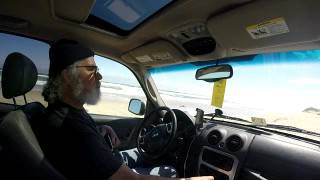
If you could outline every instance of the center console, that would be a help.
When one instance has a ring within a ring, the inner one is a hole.
[[[240,172],[244,162],[247,154],[249,150],[249,147],[254,137],[254,133],[248,133],[248,129],[243,129],[230,126],[226,126],[222,124],[210,123],[212,124],[204,124],[204,126],[197,137],[192,143],[186,165],[186,176],[192,176],[196,175],[201,176],[214,176],[215,180],[233,180],[238,178]]]
[[[200,153],[198,167],[198,174],[202,176],[208,175],[216,177],[215,178],[215,180],[233,180],[235,176],[236,171],[239,161],[235,156],[226,153],[212,148],[208,146],[203,146],[201,151]]]

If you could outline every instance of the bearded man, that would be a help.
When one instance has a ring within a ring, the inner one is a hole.
[[[112,153],[112,146],[117,146],[120,142],[117,136],[111,127],[105,127],[102,135],[94,121],[84,108],[84,104],[96,104],[100,97],[100,81],[102,77],[94,60],[94,52],[86,46],[82,45],[75,41],[63,39],[54,43],[51,47],[49,53],[50,62],[49,73],[49,79],[42,93],[48,104],[45,115],[45,119],[42,123],[40,132],[39,141],[41,146],[47,159],[52,163],[54,167],[69,179],[84,180],[129,179],[168,179],[157,176],[150,176],[151,173],[141,173],[131,170],[128,166],[128,162],[123,161],[123,154],[129,154],[127,153],[120,154],[120,158]],[[161,170],[169,172],[161,174],[158,167],[155,175],[164,175],[168,177],[176,176],[175,169],[168,167]],[[110,138],[111,141],[109,145],[104,136],[105,132]],[[213,177],[207,177],[209,180]],[[135,153],[135,157],[139,156]]]

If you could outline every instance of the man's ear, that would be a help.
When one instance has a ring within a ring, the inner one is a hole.
[[[61,73],[61,75],[63,82],[67,83],[65,84],[70,84],[70,82],[71,80],[69,75],[68,74],[66,69],[64,69]]]

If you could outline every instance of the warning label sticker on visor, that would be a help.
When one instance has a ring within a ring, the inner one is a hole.
[[[277,18],[266,21],[258,24],[249,26],[246,28],[248,32],[253,39],[259,39],[263,38],[277,35],[287,33],[289,32],[289,29],[283,17],[279,17],[281,18]]]

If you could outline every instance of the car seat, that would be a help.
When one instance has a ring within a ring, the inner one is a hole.
[[[38,102],[28,103],[25,94],[31,90],[36,85],[38,73],[36,67],[30,59],[21,53],[15,52],[8,55],[5,61],[2,72],[2,81],[1,81],[3,97],[8,99],[13,98],[15,110],[10,112],[0,120],[0,169],[1,167],[0,179],[48,179],[63,180],[65,179],[48,161],[45,157],[36,137],[36,130],[34,133],[33,129],[42,128],[37,126],[45,110],[44,106]],[[16,103],[15,96],[23,96],[25,101],[25,105],[19,107]]]

